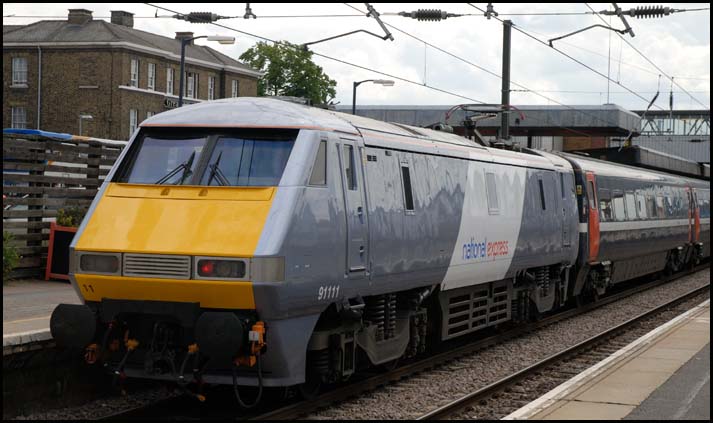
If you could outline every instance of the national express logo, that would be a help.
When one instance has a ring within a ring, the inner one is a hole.
[[[471,260],[483,258],[492,258],[506,256],[509,254],[509,246],[507,240],[491,242],[487,242],[487,238],[481,242],[475,242],[475,238],[473,236],[469,242],[464,244],[462,249],[463,253],[463,260]]]

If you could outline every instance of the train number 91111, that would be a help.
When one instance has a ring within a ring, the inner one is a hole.
[[[338,297],[340,286],[338,285],[329,285],[327,286],[320,286],[318,293],[318,301],[322,300],[333,299]]]

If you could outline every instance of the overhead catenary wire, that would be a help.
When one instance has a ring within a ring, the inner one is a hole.
[[[628,40],[619,34],[616,34],[625,42],[635,51],[654,67],[663,75],[670,80],[674,84],[689,95],[692,99],[705,108],[710,108],[710,105],[706,105],[700,101],[695,97],[689,93],[670,76],[657,65],[637,48]],[[600,14],[594,11],[594,9],[587,3],[584,4],[596,14],[594,15],[604,22],[606,22]]]
[[[362,15],[354,14],[305,14],[303,15],[260,15],[259,18],[347,18],[362,17]],[[500,13],[499,16],[564,16],[591,15],[595,13],[589,12],[524,12],[522,13]],[[7,18],[44,18],[59,19],[66,18],[66,15],[21,15],[9,14],[2,17]],[[704,8],[676,9],[676,12],[689,12],[710,10],[710,6]],[[382,12],[381,16],[399,16],[399,12]],[[134,16],[135,19],[141,19],[156,18],[156,16]],[[245,16],[232,16],[230,17],[225,17],[225,19],[243,19]],[[480,14],[465,14],[458,14],[464,16],[480,16]],[[98,16],[94,18],[109,19],[109,16]],[[168,16],[162,16],[165,18],[171,18]]]
[[[317,56],[340,63],[385,76],[415,85],[444,93],[453,96],[461,98],[481,104],[489,104],[489,103],[463,95],[455,93],[436,87],[427,85],[398,76],[394,75],[374,69],[359,65],[313,51],[312,52],[313,55]],[[301,49],[298,45],[284,43],[270,39],[266,37],[244,31],[222,24],[214,22],[205,22],[216,26],[275,44],[280,44],[297,49]],[[154,5],[150,3],[144,3],[150,6],[158,8],[176,14],[187,15],[161,6]]]
[[[426,41],[403,30],[390,24],[385,22],[387,26],[422,43],[454,58],[470,65],[495,77],[501,80],[502,76],[490,70],[450,52],[440,47]],[[605,120],[591,113],[576,109],[563,103],[542,94],[523,85],[511,80],[511,84],[527,90],[532,93],[552,102],[576,112],[582,114],[609,125],[618,126],[615,122]],[[347,3],[343,3],[347,6],[362,13],[366,13]],[[568,129],[581,134],[581,132],[555,124],[557,126],[564,129]]]
[[[513,23],[512,28],[532,39],[557,52],[582,66],[588,69],[592,72],[604,78],[608,79],[612,82],[625,89],[648,104],[649,100],[617,81],[612,80],[608,76],[566,53],[553,46],[552,47],[546,42],[530,34]],[[470,3],[466,3],[470,6],[485,13],[484,10]],[[502,19],[494,15],[494,18],[502,22]],[[662,108],[656,105],[659,109],[663,110]]]

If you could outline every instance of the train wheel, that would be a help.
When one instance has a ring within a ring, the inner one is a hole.
[[[388,362],[380,364],[378,367],[382,370],[386,372],[390,372],[397,368],[400,360],[401,359],[397,358]]]
[[[305,383],[298,385],[298,390],[301,396],[306,400],[312,400],[318,397],[322,389],[322,383],[321,378],[317,375],[307,375]]]

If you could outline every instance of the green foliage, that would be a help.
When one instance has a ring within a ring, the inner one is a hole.
[[[73,206],[62,209],[59,209],[57,218],[56,223],[61,226],[74,227],[78,227],[81,223],[83,219],[86,212],[86,209],[80,207]]]
[[[12,270],[16,267],[19,261],[19,255],[17,252],[16,248],[12,243],[14,236],[10,233],[3,230],[3,280],[7,278]]]
[[[312,52],[306,51],[295,45],[285,42],[274,44],[259,41],[255,46],[249,49],[241,55],[240,59],[252,67],[266,73],[258,82],[258,95],[287,96],[310,98],[313,104],[325,104],[336,95],[336,82],[323,73],[323,69],[312,61]]]

